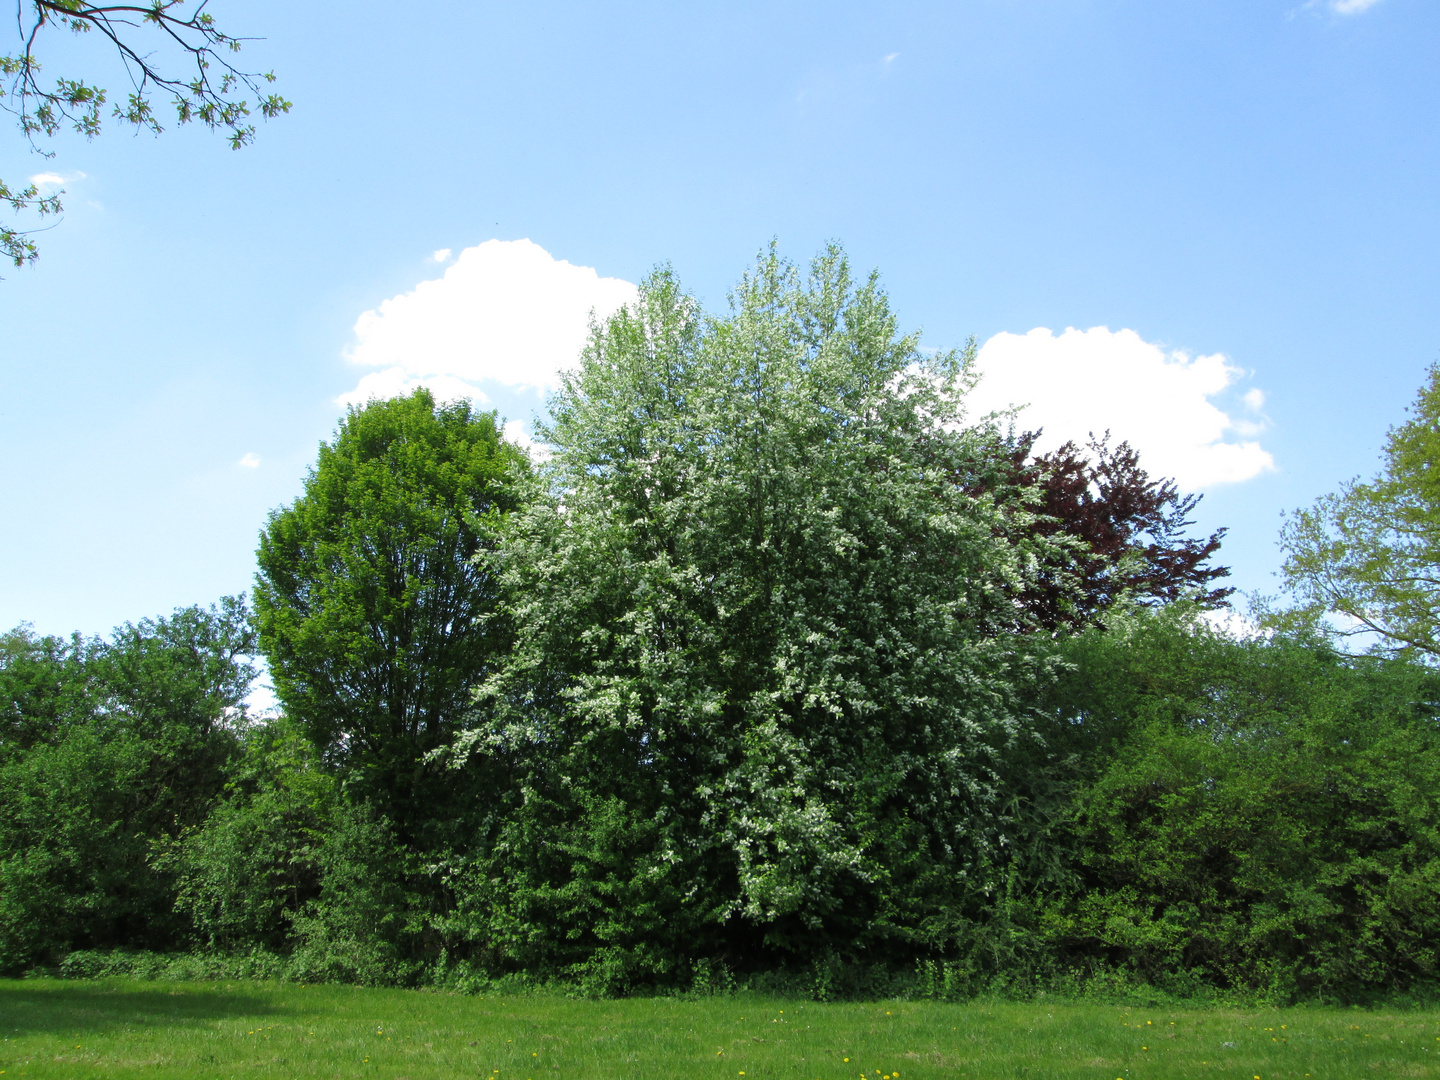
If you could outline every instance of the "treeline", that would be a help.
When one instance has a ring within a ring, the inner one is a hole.
[[[897,988],[942,995],[1117,983],[1284,998],[1353,998],[1429,986],[1440,958],[1440,778],[1435,670],[1405,655],[1352,655],[1292,611],[1285,631],[1244,640],[1213,630],[1201,614],[1226,602],[1216,536],[1186,536],[1195,500],[1146,475],[1133,451],[1105,440],[1035,456],[1035,435],[964,411],[973,353],[928,353],[898,328],[876,281],[853,282],[842,254],[828,250],[803,274],[770,253],[736,289],[729,312],[707,315],[665,270],[644,282],[638,303],[601,325],[553,400],[541,464],[504,442],[494,416],[416,394],[351,410],[292,505],[272,513],[261,537],[253,613],[240,599],[122,628],[108,641],[40,638],[20,628],[0,642],[0,968],[102,971],[125,949],[308,979],[479,987],[507,980],[560,981],[591,993],[717,988],[757,979],[823,996]],[[253,719],[243,706],[256,654],[266,657],[284,715]]]

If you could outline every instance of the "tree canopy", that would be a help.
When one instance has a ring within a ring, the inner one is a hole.
[[[243,598],[226,598],[217,609],[190,608],[118,628],[108,639],[39,637],[23,627],[0,637],[0,700],[6,713],[0,732],[0,968],[63,949],[125,945],[164,948],[184,924],[175,914],[172,876],[150,861],[156,846],[203,822],[222,791],[235,750],[235,732],[245,726],[244,700],[255,673],[249,659],[256,644]]]
[[[503,622],[494,618],[499,583],[491,565],[472,558],[492,545],[500,517],[515,505],[514,482],[527,465],[523,453],[503,441],[493,414],[474,412],[466,402],[438,405],[423,387],[409,396],[352,408],[305,481],[304,492],[291,506],[273,512],[261,535],[254,603],[260,640],[286,714],[305,729],[329,761],[370,785],[391,813],[403,813],[395,803],[424,799],[414,778],[426,753],[447,743],[462,729],[470,708],[470,687],[485,678],[508,644]]]
[[[667,269],[645,279],[637,303],[596,328],[576,371],[566,377],[543,435],[555,448],[531,503],[509,519],[498,558],[517,639],[508,660],[480,687],[487,722],[460,735],[458,761],[504,761],[519,792],[493,875],[507,885],[494,899],[524,931],[499,943],[517,962],[579,965],[606,986],[670,969],[697,940],[745,950],[873,949],[917,935],[944,939],[946,920],[973,898],[962,888],[943,901],[920,880],[974,874],[996,853],[997,755],[1024,734],[1027,612],[1012,599],[1027,588],[1050,546],[1024,505],[969,492],[951,478],[978,469],[1000,449],[998,428],[963,422],[971,351],[928,353],[900,330],[876,279],[855,281],[843,252],[829,248],[804,272],[770,251],[739,284],[728,313],[707,315]],[[547,824],[559,831],[547,846],[523,842]]]
[[[1440,661],[1440,365],[1434,365],[1410,410],[1411,419],[1391,430],[1384,449],[1382,469],[1369,483],[1354,479],[1306,509],[1297,511],[1284,526],[1280,542],[1286,556],[1282,571],[1284,584],[1298,601],[1298,608],[1287,616],[1312,620],[1334,612],[1351,621],[1339,633],[1376,633],[1387,648]]]
[[[1173,480],[1153,479],[1141,465],[1138,452],[1125,441],[1111,447],[1108,432],[1083,448],[1071,441],[1044,455],[1032,455],[1039,432],[1026,432],[1014,442],[1012,464],[1015,480],[1039,488],[1037,531],[1075,541],[1065,552],[1068,560],[1026,593],[1024,603],[1045,627],[1084,627],[1119,604],[1159,605],[1185,599],[1207,608],[1226,607],[1232,589],[1210,587],[1217,579],[1229,576],[1229,568],[1208,562],[1219,549],[1226,530],[1220,529],[1204,540],[1184,535],[1201,495],[1182,495]]]
[[[833,246],[803,267],[764,251],[721,311],[706,311],[666,268],[643,281],[636,302],[595,327],[540,431],[554,455],[533,467],[488,414],[419,392],[350,409],[291,505],[275,510],[261,533],[254,622],[240,598],[125,625],[108,638],[41,638],[23,626],[0,638],[0,972],[54,963],[70,974],[181,971],[473,990],[551,981],[586,994],[749,987],[815,996],[1064,992],[1237,994],[1249,1001],[1433,994],[1440,971],[1440,673],[1410,624],[1424,607],[1360,606],[1404,655],[1355,655],[1310,632],[1237,638],[1199,618],[1226,596],[1209,561],[1221,539],[1184,536],[1194,499],[1145,473],[1133,448],[1102,439],[1042,456],[1004,417],[966,415],[974,348],[932,353],[901,329],[875,276],[859,279]],[[1393,431],[1382,477],[1348,488],[1301,522],[1338,530],[1313,580],[1359,590],[1429,581],[1438,377],[1434,372],[1410,422]],[[251,718],[244,707],[256,644],[266,653],[284,712]],[[1307,616],[1339,609],[1335,593],[1316,590]],[[1309,535],[1288,532],[1294,571]]]

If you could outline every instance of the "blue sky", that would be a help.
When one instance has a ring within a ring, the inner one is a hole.
[[[1199,527],[1232,529],[1223,554],[1241,588],[1272,590],[1279,514],[1375,467],[1380,446],[1439,353],[1440,6],[1418,0],[1145,2],[956,0],[947,3],[513,4],[297,4],[266,0],[213,0],[210,10],[230,32],[263,36],[243,56],[275,72],[296,108],[238,153],[199,129],[57,140],[50,161],[29,154],[17,132],[0,138],[0,178],[64,177],[68,212],[40,241],[41,261],[0,282],[0,489],[8,525],[0,534],[0,625],[91,632],[249,587],[257,532],[269,510],[296,497],[306,468],[364,377],[464,384],[521,423],[541,411],[549,353],[522,360],[505,352],[518,327],[563,325],[577,302],[608,302],[662,261],[713,306],[771,237],[800,261],[837,238],[861,269],[878,268],[902,320],[937,348],[979,339],[992,399],[1022,395],[1057,436],[1107,426],[1204,494]],[[107,71],[99,43],[54,39],[50,71]],[[483,298],[508,281],[510,325],[490,325]]]

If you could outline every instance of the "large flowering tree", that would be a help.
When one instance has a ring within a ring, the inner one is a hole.
[[[941,946],[967,903],[989,886],[1003,828],[995,755],[1027,731],[1020,690],[1033,675],[1023,594],[1041,566],[1065,562],[1037,532],[1025,497],[988,493],[954,478],[987,470],[1006,447],[995,426],[965,422],[970,351],[922,352],[916,335],[901,334],[876,279],[856,282],[841,251],[830,248],[804,273],[770,251],[738,285],[727,313],[708,316],[665,269],[643,283],[638,302],[601,325],[555,399],[545,436],[555,449],[531,504],[511,517],[498,553],[517,637],[511,660],[478,691],[489,721],[459,738],[457,759],[508,768],[514,801],[495,834],[487,916],[496,949],[518,963],[581,967],[610,989],[675,968],[686,955],[880,950],[895,943]]]

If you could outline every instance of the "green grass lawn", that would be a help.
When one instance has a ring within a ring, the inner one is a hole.
[[[585,1001],[545,996],[468,997],[422,992],[257,983],[182,983],[26,980],[0,982],[0,1075],[6,1077],[307,1077],[514,1080],[683,1077],[710,1080],[785,1078],[804,1080],[1027,1077],[1144,1080],[1148,1078],[1278,1078],[1440,1077],[1440,1012],[1393,1012],[1313,1008],[1270,1010],[1148,1008],[1068,1003],[942,1003],[898,1001],[861,1004],[822,1004],[757,997]]]

